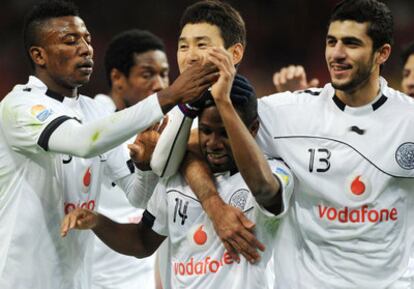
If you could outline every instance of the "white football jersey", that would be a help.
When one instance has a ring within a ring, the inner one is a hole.
[[[83,123],[108,115],[109,111],[94,100],[81,95],[76,98],[66,98],[51,91],[38,79],[32,76],[26,85],[17,85],[0,103],[0,282],[0,288],[15,289],[90,289],[93,236],[92,231],[83,231],[71,232],[64,240],[60,236],[60,224],[65,214],[78,207],[92,209],[96,208],[103,175],[108,175],[111,181],[130,175],[131,171],[126,162],[129,158],[128,151],[119,147],[97,157],[85,159],[46,151],[50,134],[62,123],[72,117]]]
[[[229,173],[216,175],[218,190],[224,201],[242,210],[250,220],[256,223],[255,233],[257,237],[267,248],[256,265],[251,265],[243,257],[239,264],[233,261],[215,232],[212,224],[197,198],[180,175],[162,181],[158,184],[145,212],[142,220],[157,233],[161,235],[168,236],[171,262],[170,266],[171,282],[171,288],[203,288],[208,289],[225,288],[230,289],[242,288],[257,289],[270,288],[265,275],[267,262],[271,256],[274,239],[280,219],[288,211],[290,197],[293,190],[293,177],[287,167],[279,161],[273,160],[269,162],[273,172],[278,178],[281,184],[283,203],[283,211],[277,217],[259,206],[239,173],[230,176]]]
[[[155,279],[154,274],[155,258],[155,254],[150,257],[141,259],[117,253],[111,249],[95,236],[92,283],[92,288],[100,289],[105,288],[118,289],[134,289],[138,288],[147,289],[155,289]],[[113,220],[120,223],[138,223],[142,217],[143,209],[134,207],[129,202],[122,190],[108,179],[103,181],[99,201],[98,211]],[[107,95],[99,94],[94,99],[104,105],[112,111],[115,111],[116,107],[111,98]],[[135,137],[123,145],[125,146],[129,143],[134,143]]]
[[[295,186],[291,209],[281,223],[275,247],[275,270],[276,288],[413,288],[413,265],[410,259],[414,237],[414,107],[412,99],[403,94],[388,87],[386,81],[381,78],[380,83],[381,91],[373,102],[361,107],[350,107],[341,102],[330,83],[321,90],[309,90],[300,92],[279,94],[259,99],[259,112],[261,124],[257,141],[268,156],[283,158],[293,171],[298,181]]]

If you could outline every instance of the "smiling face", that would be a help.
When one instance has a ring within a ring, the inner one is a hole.
[[[218,26],[213,25],[206,23],[198,23],[194,24],[186,24],[183,28],[178,42],[177,59],[178,64],[180,72],[182,72],[189,67],[189,66],[198,62],[203,62],[206,57],[207,53],[207,48],[212,47],[224,47],[224,41],[220,33]]]
[[[372,40],[367,34],[368,23],[359,23],[354,21],[346,20],[344,21],[335,21],[330,24],[326,40],[326,44],[325,55],[333,87],[339,90],[346,91],[354,91],[364,85],[369,79],[377,68],[379,72],[379,65],[376,65],[376,58],[378,53],[373,51],[373,44]]]
[[[48,19],[39,30],[39,45],[30,47],[30,53],[35,64],[40,69],[47,80],[53,82],[47,84],[53,87],[61,87],[65,89],[74,89],[88,82],[93,69],[93,49],[91,45],[91,37],[82,19],[76,16],[66,16]],[[36,69],[37,73],[40,70]]]
[[[122,75],[119,85],[124,89],[121,93],[127,106],[133,105],[143,99],[152,94],[165,88],[169,85],[169,79],[168,75],[169,71],[169,67],[166,55],[162,50],[151,50],[143,53],[134,55],[134,64],[131,68],[128,76]],[[113,80],[114,86],[119,84]]]

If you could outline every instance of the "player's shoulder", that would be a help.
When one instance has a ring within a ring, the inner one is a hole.
[[[414,103],[414,99],[400,91],[397,90],[390,87],[386,87],[383,91],[383,94],[387,97],[387,101],[389,101],[392,105],[397,107],[403,111],[407,111],[414,112]]]
[[[115,111],[112,107],[109,107],[100,101],[85,95],[79,95],[79,99],[81,102],[83,107],[96,113],[97,115],[102,116],[106,115],[111,114]]]
[[[272,94],[267,96],[261,97],[259,100],[259,107],[272,106],[303,105],[301,104],[305,105],[313,102],[322,100],[321,96],[331,93],[329,87],[322,88],[308,88],[308,89],[291,92],[290,91]]]

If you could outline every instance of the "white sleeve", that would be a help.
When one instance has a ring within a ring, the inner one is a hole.
[[[294,177],[291,171],[287,165],[281,160],[272,159],[268,161],[271,169],[273,173],[277,178],[280,184],[280,192],[282,195],[282,209],[280,213],[275,217],[280,218],[284,216],[289,208],[290,200],[292,196],[294,188]]]
[[[151,198],[148,203],[147,208],[144,212],[142,221],[155,232],[159,234],[159,235],[168,236],[168,203],[167,199],[166,186],[164,181],[160,181],[157,185],[153,194]]]
[[[188,139],[189,137],[193,119],[185,116],[177,106],[169,113],[169,120],[167,125],[160,137],[153,153],[150,165],[154,173],[162,177],[169,177],[173,175],[177,172],[186,151]]]
[[[139,208],[146,208],[148,202],[152,195],[157,184],[159,180],[158,176],[151,171],[141,171],[135,167],[135,172],[115,181],[115,182],[125,193],[128,200],[132,206]]]
[[[156,93],[153,95],[126,109],[93,121],[83,124],[80,123],[75,120],[68,120],[53,128],[48,134],[45,150],[87,158],[95,156],[105,152],[119,145],[146,128],[162,119],[163,115]]]

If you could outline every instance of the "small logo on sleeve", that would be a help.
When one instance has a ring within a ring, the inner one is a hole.
[[[35,117],[40,121],[42,122],[46,120],[49,116],[53,114],[53,110],[44,106],[39,104],[40,105],[36,105],[32,106],[31,110],[31,114]]]
[[[279,167],[277,167],[275,171],[276,175],[286,184],[288,184],[290,179],[289,174],[283,169]]]

